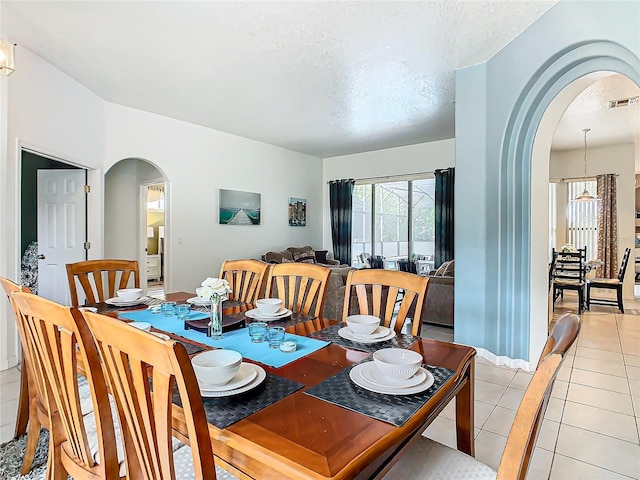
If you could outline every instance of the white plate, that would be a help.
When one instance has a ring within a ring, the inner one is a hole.
[[[151,323],[145,322],[129,322],[128,325],[135,328],[148,332],[150,332],[152,326]]]
[[[106,300],[104,302],[110,305],[119,307],[139,305],[143,303],[143,297],[138,298],[140,299],[126,301],[122,300],[118,297],[114,297]]]
[[[223,385],[213,385],[207,384],[198,380],[199,385],[201,390],[220,392],[237,389],[243,387],[253,381],[257,376],[257,369],[252,368],[253,364],[243,362],[235,376],[227,383]]]
[[[286,317],[292,314],[292,312],[290,309],[282,308],[279,310],[284,310],[275,315],[269,316],[263,314],[256,309],[249,310],[245,312],[245,315],[250,318],[265,321],[269,321],[281,319]]]
[[[78,309],[82,311],[88,311],[93,313],[97,313],[97,307],[85,306],[83,307],[79,307]]]
[[[188,303],[199,306],[207,306],[207,307],[211,305],[211,301],[210,300],[206,300],[200,297],[196,296],[188,299],[185,301]],[[220,300],[224,302],[228,299],[226,296],[220,298]]]
[[[379,326],[371,334],[367,335],[362,335],[356,334],[352,331],[351,333],[354,337],[364,339],[376,339],[388,336],[391,332],[391,329],[383,326]]]
[[[369,382],[380,387],[388,387],[407,388],[415,386],[425,381],[426,380],[428,371],[421,367],[419,369],[413,376],[407,379],[399,379],[387,377],[382,374],[375,365],[374,362],[365,363],[366,367],[361,369],[360,373],[363,378]]]
[[[201,389],[201,395],[204,397],[225,397],[240,394],[251,390],[259,386],[266,379],[266,373],[264,369],[258,365],[246,363],[256,372],[256,377],[246,385],[242,387],[230,390],[218,391]]]
[[[391,329],[389,334],[383,337],[377,338],[372,339],[361,336],[357,336],[351,332],[351,331],[348,327],[344,327],[338,330],[338,335],[341,337],[354,342],[366,344],[371,344],[386,341],[396,336],[396,332]]]
[[[160,338],[165,341],[170,340],[170,337],[168,335],[158,332],[148,332],[155,336]]]
[[[422,382],[414,386],[406,388],[376,385],[366,380],[362,375],[362,370],[368,368],[367,365],[372,362],[367,362],[362,364],[357,365],[351,369],[349,375],[352,381],[357,385],[367,390],[378,393],[394,395],[405,395],[418,393],[428,389],[434,384],[434,377],[428,370],[424,369],[427,378]]]

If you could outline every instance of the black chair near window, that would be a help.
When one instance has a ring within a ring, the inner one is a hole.
[[[415,261],[407,260],[409,259],[401,259],[403,260],[398,260],[398,269],[405,272],[417,274],[417,265]]]
[[[553,266],[553,306],[555,310],[555,303],[558,298],[563,298],[564,290],[570,290],[578,292],[578,314],[581,314],[585,306],[586,270],[587,266],[586,257],[586,247],[572,252],[557,252],[553,249],[553,257],[552,262]]]
[[[385,257],[380,255],[374,255],[376,256],[371,256],[369,259],[370,268],[384,269],[384,263]]]
[[[630,248],[626,248],[620,268],[617,277],[612,279],[600,278],[591,279],[587,280],[587,290],[586,307],[589,311],[591,303],[592,304],[617,306],[620,310],[624,314],[623,298],[623,282],[631,250]],[[591,289],[593,288],[615,290],[617,295],[617,299],[595,298],[591,298]]]

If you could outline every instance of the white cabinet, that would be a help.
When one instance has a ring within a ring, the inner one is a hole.
[[[147,276],[147,280],[160,280],[161,276],[161,256],[158,254],[154,255],[147,255],[147,262],[146,266]]]

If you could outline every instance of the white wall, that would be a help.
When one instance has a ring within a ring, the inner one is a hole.
[[[333,180],[352,178],[356,180],[377,177],[432,172],[437,169],[443,169],[455,166],[455,139],[444,140],[354,154],[325,158],[324,163],[322,188],[323,196],[323,245],[325,249],[332,250],[328,181]]]
[[[2,223],[0,251],[0,274],[14,281],[19,280],[20,251],[19,196],[19,145],[23,144],[33,149],[93,170],[89,172],[89,180],[94,188],[89,198],[89,239],[94,247],[90,254],[101,251],[101,168],[103,160],[104,143],[103,138],[104,131],[103,102],[99,97],[25,48],[18,46],[16,50],[16,71],[2,81],[6,86],[6,103],[3,96],[3,108],[7,107],[6,140],[1,147],[6,158],[0,180],[0,194],[2,198]],[[9,368],[17,363],[18,341],[14,319],[4,295],[0,295],[0,369]]]
[[[620,262],[626,248],[630,248],[635,251],[634,237],[635,237],[635,149],[633,144],[622,144],[613,146],[597,148],[588,147],[588,166],[587,175],[592,176],[611,173],[618,174],[617,181],[618,237],[618,254]],[[564,151],[551,151],[549,167],[549,177],[555,179],[579,177],[583,175],[584,169],[584,149]],[[634,280],[631,265],[625,277],[624,294],[626,298],[633,298],[633,290]],[[559,197],[558,205],[566,203]],[[597,192],[591,192],[594,196]]]
[[[127,158],[140,158],[152,163],[164,174],[167,183],[166,232],[167,289],[193,291],[205,277],[218,275],[222,261],[226,259],[256,258],[270,250],[280,250],[293,245],[311,245],[319,249],[322,238],[322,159],[229,134],[123,106],[106,103],[106,159],[105,170],[120,160]],[[261,193],[261,226],[240,226],[218,225],[218,192],[220,188]],[[288,227],[288,197],[307,198],[307,227]],[[123,234],[119,231],[108,235]],[[112,242],[108,236],[104,242]]]

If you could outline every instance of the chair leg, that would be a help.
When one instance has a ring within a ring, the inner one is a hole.
[[[589,284],[586,288],[586,310],[590,310],[591,295],[590,294],[590,287]]]
[[[29,388],[27,374],[27,366],[24,360],[23,361],[21,367],[20,390],[18,404],[18,410],[14,434],[14,438],[18,438],[27,431],[27,424],[29,420]]]
[[[27,475],[31,469],[38,443],[41,427],[38,417],[37,406],[37,402],[35,398],[30,401],[30,419],[27,432],[27,441],[21,468],[21,475]]]
[[[584,305],[584,292],[581,288],[579,291],[578,289],[578,314],[580,315],[582,313]]]
[[[623,315],[624,313],[623,298],[622,285],[621,285],[616,289],[617,291],[617,297],[618,307]]]

